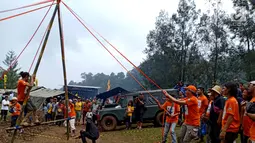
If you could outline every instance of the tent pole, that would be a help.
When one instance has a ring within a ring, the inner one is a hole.
[[[66,66],[65,62],[65,58],[64,43],[63,29],[62,24],[61,13],[59,3],[60,5],[61,0],[57,0],[58,12],[58,22],[59,28],[60,42],[61,46],[62,62],[63,69],[64,83],[65,96],[66,110],[67,108],[66,113],[67,117],[68,115],[68,108],[69,104],[67,84]],[[69,122],[67,119],[67,140],[69,140]]]

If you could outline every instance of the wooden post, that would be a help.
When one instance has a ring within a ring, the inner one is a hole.
[[[64,43],[63,29],[62,24],[61,13],[59,4],[61,1],[62,0],[57,0],[58,14],[58,22],[59,26],[60,42],[61,46],[62,62],[63,69],[64,83],[65,97],[66,109],[67,109],[65,114],[68,116],[69,101],[67,100],[69,100],[68,96],[67,81],[66,69],[65,58]],[[70,121],[66,120],[67,124],[66,123],[67,127],[67,140],[69,140],[69,122]]]
[[[44,41],[39,57],[33,73],[34,77],[35,76],[39,67],[39,65],[40,63],[45,49],[49,36],[54,20],[58,9],[58,6],[56,6],[51,19],[49,23],[48,30],[46,34],[46,36],[44,40]],[[22,109],[20,115],[17,120],[16,122],[16,126],[19,126],[22,120],[21,121],[22,117],[22,116],[24,112],[25,107],[27,103],[28,97],[30,93],[31,88],[29,88],[26,90],[27,92],[25,99],[23,103]],[[15,130],[12,137],[11,143],[14,143],[15,137],[17,133],[17,129],[15,129]],[[33,80],[32,78],[31,80]]]

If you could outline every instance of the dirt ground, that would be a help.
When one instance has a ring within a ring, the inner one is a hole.
[[[71,137],[70,136],[69,141],[67,141],[65,133],[66,132],[66,128],[62,126],[63,127],[59,127],[54,125],[49,125],[47,126],[42,126],[27,128],[25,130],[22,134],[18,133],[16,139],[15,138],[15,143],[82,143],[80,139],[75,139]],[[141,143],[145,142],[150,143],[155,143],[155,141],[160,140],[161,129],[159,128],[145,128],[141,130],[134,129],[132,130],[123,130],[123,127],[118,127],[118,131],[108,132],[104,132],[100,133],[100,137],[97,141],[97,143],[133,143],[131,142]],[[6,143],[10,142],[12,136],[12,132],[10,133],[6,133],[5,129],[11,125],[8,123],[2,123],[4,122],[0,123],[0,143]],[[76,135],[78,136],[80,130],[85,127],[83,126],[79,126],[78,125]],[[148,139],[148,135],[149,136],[156,133],[158,137],[152,137]],[[88,143],[92,143],[89,141],[88,139]]]

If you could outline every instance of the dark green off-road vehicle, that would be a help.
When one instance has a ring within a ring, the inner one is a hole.
[[[100,120],[100,124],[102,128],[104,131],[108,131],[115,130],[117,125],[121,125],[125,124],[124,117],[125,119],[125,113],[127,106],[128,101],[133,100],[133,102],[137,96],[141,93],[144,95],[145,105],[147,109],[144,114],[143,118],[144,122],[154,123],[155,126],[162,126],[163,110],[159,109],[156,103],[150,95],[145,91],[141,91],[141,92],[130,93],[125,95],[121,95],[121,100],[120,104],[114,104],[106,105],[100,110],[99,111]],[[161,90],[153,90],[149,91],[154,97],[158,99],[161,104],[163,104],[165,100],[165,96],[163,94]],[[167,90],[169,94],[176,96],[178,95],[178,90],[172,89],[165,89]],[[135,123],[135,117],[133,113],[133,123]]]

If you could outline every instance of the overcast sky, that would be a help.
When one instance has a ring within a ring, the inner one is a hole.
[[[178,0],[162,0],[158,1],[154,0],[65,0],[66,3],[91,26],[95,29],[107,39],[129,58],[133,62],[138,65],[147,57],[143,52],[146,46],[146,37],[149,31],[155,27],[155,20],[162,8],[170,13],[176,12],[178,4]],[[67,80],[81,81],[80,74],[83,72],[90,72],[95,73],[102,72],[109,74],[112,72],[126,72],[98,43],[66,9],[62,4],[62,13],[65,41],[65,46],[67,73]],[[18,54],[20,53],[36,29],[48,8],[12,19],[0,22],[0,61],[3,61],[6,53],[10,50],[14,50]],[[60,85],[63,85],[63,78],[59,37],[58,34],[57,20],[55,20],[51,34],[37,74],[40,85],[51,88],[60,88]],[[53,7],[49,14],[33,40],[19,59],[19,65],[24,71],[28,70],[47,26],[53,10]],[[0,11],[27,5],[41,0],[0,0]],[[133,67],[124,60],[115,52],[117,56],[130,71]],[[24,10],[12,12],[1,13],[0,18],[15,14]],[[202,8],[206,7],[204,0],[198,0],[197,7]],[[229,9],[233,6],[229,1],[224,3],[224,8]],[[4,66],[1,62],[0,66]],[[114,52],[114,49],[109,49]]]

